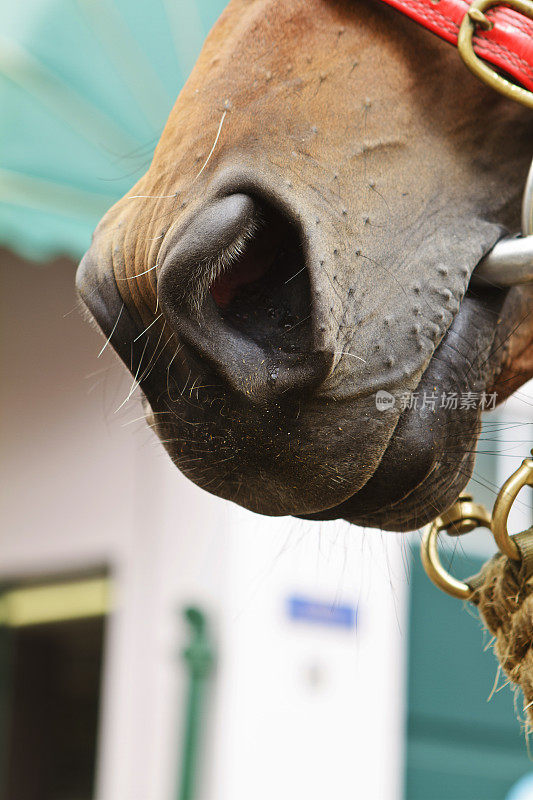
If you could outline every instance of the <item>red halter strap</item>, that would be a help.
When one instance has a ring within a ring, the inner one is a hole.
[[[471,4],[465,0],[382,0],[386,3],[409,17],[448,42],[458,47],[459,30],[465,17],[469,17],[468,21],[474,28],[472,43],[474,61],[476,56],[506,74],[530,92],[533,92],[533,2],[529,0],[511,0],[487,11],[486,15],[479,10],[472,10],[478,3]],[[460,45],[461,56],[467,61]],[[498,76],[495,70],[490,70],[494,75]],[[533,101],[532,95],[526,105]],[[491,2],[486,4],[495,5],[497,1]],[[508,87],[513,85],[507,80]]]

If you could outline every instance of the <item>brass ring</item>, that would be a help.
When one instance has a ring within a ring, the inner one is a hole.
[[[472,590],[468,584],[455,578],[443,567],[438,552],[438,536],[441,531],[451,528],[460,533],[472,530],[476,527],[491,527],[491,519],[489,514],[483,506],[471,502],[471,498],[462,497],[444,514],[433,521],[424,531],[421,544],[421,560],[428,576],[436,586],[446,593],[454,597],[462,599],[469,599],[472,594]],[[467,507],[469,515],[467,519],[462,513]]]
[[[507,525],[509,512],[520,490],[526,485],[533,486],[533,458],[526,458],[519,467],[503,485],[494,504],[492,528],[494,538],[501,552],[513,560],[521,560],[520,552],[514,540],[508,533]]]
[[[533,92],[519,86],[501,76],[498,72],[477,56],[473,47],[472,40],[479,20],[483,19],[485,10],[497,5],[504,5],[513,9],[533,20],[533,2],[529,0],[474,0],[462,19],[458,36],[458,47],[460,55],[469,70],[491,87],[505,96],[533,109]]]

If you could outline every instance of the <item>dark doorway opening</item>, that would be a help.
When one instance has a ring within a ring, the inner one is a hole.
[[[105,623],[106,616],[99,602],[94,603],[94,579],[47,585],[44,594],[36,594],[28,605],[25,594],[35,591],[35,587],[9,588],[3,598],[17,595],[20,609],[9,612],[10,603],[3,603],[8,610],[1,638],[3,729],[1,784],[0,800],[92,800],[94,793],[99,710]],[[51,599],[51,609],[59,608],[59,613],[47,614],[43,606]],[[89,583],[91,587],[80,606],[80,599]],[[31,603],[37,611],[34,615],[38,621],[32,621]]]

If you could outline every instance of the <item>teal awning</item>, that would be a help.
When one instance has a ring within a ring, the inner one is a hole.
[[[0,243],[25,257],[43,260],[62,253],[78,258],[88,246],[92,232],[100,217],[145,171],[173,103],[195,61],[207,33],[228,0],[13,0],[3,14],[0,40]]]

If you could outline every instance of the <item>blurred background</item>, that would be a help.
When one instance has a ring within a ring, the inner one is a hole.
[[[524,800],[533,798],[533,769],[512,699],[475,613],[432,587],[418,563],[419,534],[407,537],[335,523],[313,524],[290,519],[265,520],[207,495],[180,476],[145,425],[137,397],[124,404],[132,382],[108,348],[99,356],[104,339],[85,321],[74,291],[74,270],[100,217],[145,171],[168,114],[225,0],[12,0],[3,6],[0,55],[1,478],[0,587],[0,800],[324,800]],[[531,449],[533,392],[527,386],[499,410],[487,416],[471,492],[491,508],[498,487]],[[492,551],[486,531],[452,543],[445,558],[457,575],[472,574]],[[514,530],[532,525],[531,496],[523,493],[513,515]]]

